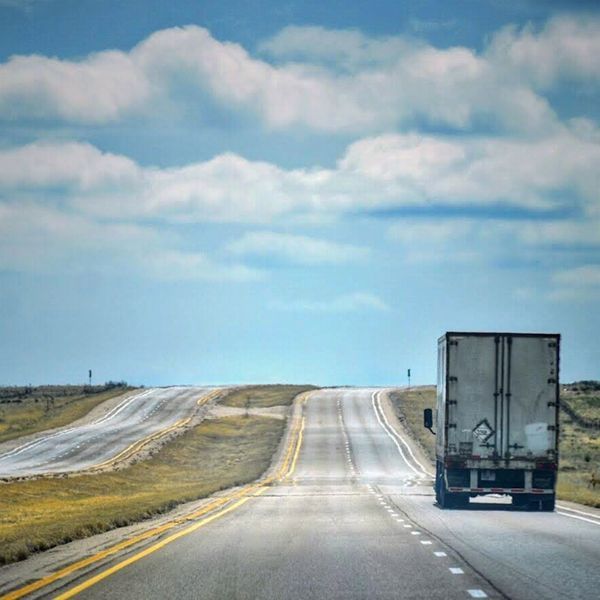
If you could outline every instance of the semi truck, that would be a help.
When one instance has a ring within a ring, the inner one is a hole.
[[[423,425],[436,434],[436,476],[434,488],[438,505],[442,508],[465,507],[472,497],[492,494],[509,495],[513,505],[532,510],[554,511],[558,458],[559,428],[559,364],[560,334],[467,332],[447,332],[438,339],[437,409],[434,416],[432,409],[425,409]]]

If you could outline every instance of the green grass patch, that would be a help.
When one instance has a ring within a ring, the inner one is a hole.
[[[290,406],[295,396],[307,390],[316,389],[314,386],[300,385],[264,385],[258,386],[244,387],[229,394],[220,402],[222,405],[239,408],[267,408],[277,406]]]
[[[104,385],[93,388],[87,388],[83,386],[45,386],[37,388],[0,388],[0,442],[50,429],[67,425],[84,416],[99,404],[132,389],[124,386],[117,386],[106,389]]]
[[[0,485],[0,564],[24,559],[31,553],[63,543],[138,521],[166,511],[180,503],[205,497],[216,491],[255,480],[267,469],[285,430],[285,421],[273,418],[236,416],[205,421],[167,445],[152,458],[117,472],[57,479],[41,479]]]
[[[587,428],[579,425],[567,414],[561,410],[560,421],[560,454],[557,492],[560,499],[573,501],[600,508],[600,486],[593,490],[589,484],[593,472],[600,476],[600,430],[596,428]],[[431,460],[435,463],[435,437],[423,427],[423,408],[436,408],[436,392],[434,386],[413,388],[409,391],[395,391],[390,396],[397,415]],[[582,409],[582,416],[591,419],[598,419],[598,410],[595,399],[598,394],[594,389],[565,394],[566,399],[575,410]],[[592,406],[591,411],[585,413],[586,407]]]

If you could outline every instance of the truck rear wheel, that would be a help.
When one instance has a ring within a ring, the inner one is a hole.
[[[526,496],[526,499],[524,507],[531,511],[536,511],[551,512],[555,510],[555,494],[547,495],[537,495],[533,494]]]
[[[555,494],[551,494],[553,495],[548,495],[543,498],[541,505],[541,509],[542,511],[551,512],[555,510]]]
[[[529,501],[530,496],[526,494],[516,494],[512,496],[512,506],[518,509],[525,510],[529,508],[530,500]]]
[[[443,480],[439,483],[439,496],[436,492],[436,498],[440,507],[444,509],[451,508],[466,508],[469,504],[469,498],[468,494],[447,492]]]
[[[446,489],[443,473],[443,469],[438,461],[436,464],[436,468],[435,491],[437,504],[443,509],[454,508],[462,508],[468,506],[469,502],[469,494],[450,492]]]

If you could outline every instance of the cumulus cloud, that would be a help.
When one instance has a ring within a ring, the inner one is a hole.
[[[600,52],[600,17],[589,15],[561,15],[550,20],[538,31],[531,24],[521,28],[509,26],[494,35],[485,55],[497,69],[526,80],[538,88],[546,89],[563,80],[596,84],[600,83],[600,63],[598,59]]]
[[[364,312],[373,311],[379,312],[391,310],[387,303],[374,294],[365,292],[355,292],[353,293],[341,295],[330,299],[322,300],[296,300],[285,302],[276,302],[271,305],[278,310],[290,311],[330,313]]]
[[[304,265],[333,265],[363,261],[369,254],[369,249],[349,244],[337,243],[302,235],[287,234],[267,231],[258,232],[248,232],[238,239],[228,244],[228,249],[232,254],[240,256],[254,256],[276,258],[290,263]]]
[[[590,212],[598,209],[597,190],[600,182],[596,165],[600,164],[600,145],[597,141],[580,137],[571,130],[564,128],[547,136],[530,140],[503,138],[478,138],[442,139],[418,134],[406,135],[393,134],[360,140],[351,145],[340,162],[340,170],[366,176],[391,191],[395,186],[399,198],[419,204],[430,201],[440,204],[470,205],[496,204],[547,209],[572,205],[580,199]]]
[[[56,118],[68,121],[90,123],[102,123],[118,119],[135,109],[141,110],[146,102],[151,98],[151,82],[127,53],[117,51],[107,51],[92,55],[78,62],[36,55],[11,57],[6,63],[0,65],[0,111],[5,119],[32,118]]]
[[[72,141],[39,141],[20,147],[0,150],[0,188],[19,188],[24,189],[54,187],[61,187],[87,191],[104,187],[126,186],[138,181],[141,176],[141,170],[133,161],[126,157],[103,152],[88,143]]]
[[[281,128],[299,125],[323,131],[374,132],[397,126],[406,127],[422,121],[464,129],[486,124],[514,131],[543,131],[555,125],[557,119],[547,99],[538,92],[562,77],[575,77],[582,81],[597,81],[599,20],[556,17],[542,31],[505,29],[493,37],[489,47],[479,54],[465,47],[439,49],[421,40],[403,36],[372,38],[355,31],[332,31],[317,27],[287,27],[261,45],[261,53],[272,61],[252,55],[239,44],[217,40],[206,29],[196,26],[178,27],[155,32],[129,51],[106,50],[75,61],[35,55],[13,57],[0,66],[0,113],[3,119],[38,118],[90,123],[109,122],[152,109],[159,99],[176,97],[181,82],[213,97],[224,106],[259,117],[268,127]]]
[[[597,193],[600,186],[600,141],[592,131],[581,136],[579,127],[563,128],[537,139],[470,137],[457,138],[417,134],[391,134],[362,139],[349,146],[334,168],[283,169],[271,163],[249,160],[232,153],[219,155],[207,161],[174,168],[141,167],[126,157],[101,152],[88,144],[65,142],[57,144],[35,144],[0,152],[0,193],[42,195],[45,189],[60,186],[66,189],[61,201],[83,213],[111,219],[162,219],[169,222],[212,222],[271,223],[281,220],[327,220],[340,215],[403,207],[451,206],[460,207],[511,207],[540,212],[560,209],[582,212],[592,218],[600,217],[600,204]]]

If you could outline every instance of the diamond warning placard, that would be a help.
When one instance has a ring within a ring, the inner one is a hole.
[[[484,419],[473,429],[473,433],[474,437],[482,443],[486,442],[494,433],[494,431],[488,421]]]

